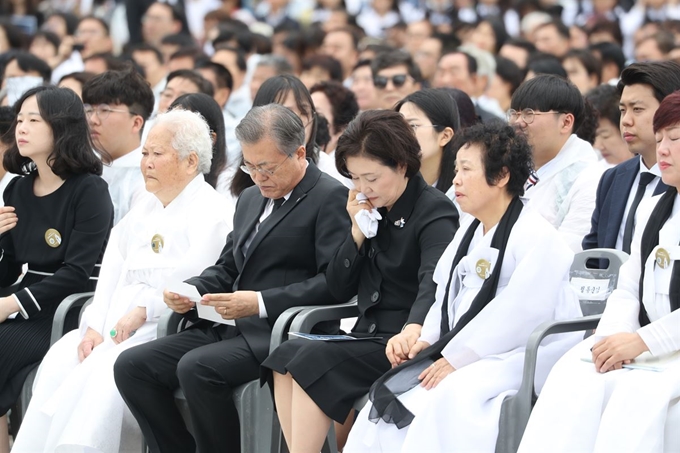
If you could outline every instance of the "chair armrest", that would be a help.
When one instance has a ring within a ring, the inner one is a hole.
[[[81,293],[73,294],[64,299],[57,308],[53,320],[50,344],[53,345],[65,334],[64,330],[66,321],[67,314],[73,309],[81,310],[86,303],[93,297],[94,292],[85,292]]]
[[[308,307],[301,306],[300,306],[287,309],[278,317],[273,327],[270,342],[270,353],[274,351],[281,343],[287,339],[287,334],[292,322],[296,315]]]
[[[291,325],[290,331],[299,332],[310,333],[313,327],[319,322],[335,320],[357,316],[358,314],[357,301],[356,296],[346,303],[336,305],[314,306],[305,308],[296,316]]]
[[[178,332],[182,327],[182,321],[184,321],[184,316],[169,309],[166,309],[161,315],[158,322],[157,329],[157,338],[164,337]]]

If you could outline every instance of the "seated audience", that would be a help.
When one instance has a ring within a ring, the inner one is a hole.
[[[330,127],[331,139],[327,148],[326,153],[333,157],[337,144],[338,140],[352,119],[354,119],[359,112],[359,107],[354,93],[339,82],[335,81],[325,81],[313,85],[310,89],[310,93],[315,107],[318,112],[324,115],[329,122]]]
[[[497,121],[471,127],[463,132],[463,145],[456,157],[456,197],[462,210],[471,216],[460,228],[437,264],[433,276],[437,288],[434,303],[430,308],[417,341],[398,364],[374,383],[369,394],[370,400],[361,412],[343,452],[495,452],[501,402],[520,386],[526,344],[531,333],[542,322],[580,316],[578,300],[568,282],[573,253],[554,228],[538,213],[520,199],[525,182],[531,171],[531,151],[525,139],[512,128]],[[548,337],[540,347],[537,378],[539,385],[555,360],[577,341],[573,333]],[[527,288],[531,288],[531,297],[527,297]]]
[[[589,230],[589,221],[595,206],[597,182],[604,168],[597,163],[597,156],[590,144],[574,135],[586,118],[584,100],[577,88],[569,81],[553,75],[539,75],[521,85],[512,97],[511,108],[508,112],[508,121],[525,135],[532,148],[534,171],[525,186],[525,197],[529,199],[529,206],[545,217],[562,235],[575,252],[581,251],[581,241]]]
[[[231,228],[233,209],[203,180],[210,170],[212,147],[209,127],[198,114],[182,110],[174,110],[158,118],[144,147],[141,165],[148,193],[113,230],[104,257],[93,304],[84,311],[79,330],[71,331],[53,346],[41,364],[30,404],[12,451],[21,452],[52,451],[76,448],[111,453],[133,450],[140,445],[142,436],[113,383],[112,367],[119,354],[130,347],[155,339],[159,317],[165,310],[162,292],[167,283],[177,283],[199,272],[216,260]]]
[[[105,183],[100,177],[103,162],[94,154],[82,103],[73,91],[54,87],[37,87],[27,91],[14,106],[17,117],[10,132],[17,142],[4,154],[3,165],[8,172],[23,175],[12,180],[4,191],[4,207],[0,209],[0,246],[3,258],[0,262],[0,285],[3,289],[0,301],[0,427],[0,450],[7,451],[7,413],[18,397],[26,377],[49,349],[53,317],[60,302],[71,294],[94,290],[99,273],[99,266],[113,222],[113,206]],[[26,263],[28,269],[19,283],[14,286]]]
[[[347,300],[358,294],[359,317],[351,333],[356,337],[373,339],[365,341],[336,343],[305,341],[284,342],[263,364],[274,393],[279,418],[289,451],[316,451],[321,449],[332,419],[341,425],[347,420],[355,400],[363,395],[381,374],[405,360],[420,334],[422,323],[436,293],[431,273],[458,226],[458,215],[450,200],[426,183],[420,174],[419,145],[403,116],[392,111],[372,111],[363,113],[349,125],[339,142],[335,158],[340,173],[353,180],[355,188],[349,194],[347,209],[352,225],[343,244],[336,253],[327,270],[328,288],[337,300]]]
[[[609,166],[614,166],[625,161],[630,159],[632,156],[625,141],[622,136],[620,125],[621,114],[620,109],[620,95],[616,87],[608,84],[602,84],[588,91],[585,97],[591,104],[598,113],[598,126],[596,132],[596,137],[593,147],[600,152],[603,160]]]
[[[235,319],[235,326],[199,319],[193,304],[185,295],[164,291],[164,301],[176,312],[195,322],[192,328],[124,351],[119,357],[114,367],[115,380],[123,398],[140,424],[144,436],[152,451],[238,451],[240,443],[239,419],[232,397],[232,389],[258,378],[261,363],[268,355],[272,327],[280,314],[290,307],[340,302],[329,292],[325,272],[332,257],[342,244],[349,221],[342,210],[348,193],[341,184],[319,171],[306,157],[304,126],[298,115],[277,103],[251,109],[236,129],[242,148],[245,169],[250,172],[257,185],[242,192],[234,217],[234,227],[216,264],[204,270],[201,275],[187,280],[202,296],[201,304],[212,306],[223,319]],[[193,435],[189,433],[181,414],[175,405],[174,394],[179,387],[183,390],[190,411]],[[319,332],[337,332],[337,325],[326,325]]]
[[[675,163],[680,160],[680,148],[677,143],[680,120],[680,93],[675,92],[664,99],[654,115],[653,127],[657,143],[657,156],[663,182],[669,186],[665,194],[643,201],[637,213],[639,227],[635,230],[630,259],[621,267],[617,289],[611,294],[595,334],[572,349],[554,367],[533,411],[520,446],[519,452],[543,452],[549,443],[552,452],[654,451],[659,452],[680,451],[680,433],[677,428],[680,421],[680,307],[677,285],[680,280],[676,263],[680,229],[678,225],[680,173]],[[656,371],[647,367],[653,364],[662,368]]]
[[[86,72],[76,72],[63,76],[58,82],[57,86],[61,88],[68,88],[72,90],[82,99],[82,93],[83,85],[90,80],[94,78],[95,74]]]
[[[351,73],[350,82],[349,86],[356,96],[360,111],[364,111],[378,108],[377,90],[375,88],[371,68],[371,60],[360,60]]]
[[[583,95],[600,84],[601,70],[601,66],[600,62],[590,51],[582,49],[573,49],[566,53],[562,60],[562,66],[567,74],[567,78],[575,85]]]
[[[376,57],[371,63],[371,69],[378,102],[378,107],[384,109],[392,109],[397,102],[412,93],[420,89],[422,85],[422,80],[419,67],[413,61],[411,57],[408,53],[399,50],[380,53]]]

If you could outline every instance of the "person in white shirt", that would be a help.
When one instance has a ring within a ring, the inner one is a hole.
[[[144,147],[141,164],[147,192],[130,212],[112,231],[103,261],[94,301],[84,312],[79,328],[66,335],[51,348],[39,370],[32,399],[13,448],[13,452],[59,451],[60,449],[112,453],[135,450],[141,442],[141,433],[115,386],[112,367],[119,354],[129,348],[155,339],[159,316],[167,309],[163,299],[163,290],[168,284],[180,282],[195,274],[216,260],[232,227],[233,208],[206,183],[203,176],[210,171],[212,148],[209,126],[197,114],[183,110],[175,110],[159,117]]]
[[[143,180],[139,165],[141,158],[140,140],[145,123],[152,111],[154,103],[154,95],[146,80],[132,69],[122,71],[109,71],[95,77],[83,86],[83,101],[90,128],[91,136],[96,149],[108,154],[112,160],[111,166],[104,166],[102,177],[107,181],[114,206],[114,225],[120,221],[131,208],[143,190]]]
[[[590,229],[590,221],[595,205],[597,185],[604,168],[598,164],[596,153],[589,143],[577,137],[575,133],[584,120],[585,114],[584,99],[577,87],[567,80],[553,75],[540,75],[523,83],[513,95],[508,116],[509,122],[525,134],[532,149],[534,170],[525,187],[525,197],[529,200],[528,204],[550,222],[562,235],[575,253],[582,250],[581,241]]]
[[[149,83],[153,92],[155,101],[154,106],[154,111],[157,111],[161,93],[166,85],[166,80],[167,72],[164,64],[163,55],[159,49],[151,44],[142,43],[133,47],[131,51],[132,58],[144,71],[145,78]]]

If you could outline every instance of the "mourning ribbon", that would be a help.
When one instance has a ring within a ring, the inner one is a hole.
[[[674,204],[678,191],[675,187],[669,187],[657,203],[645,227],[641,241],[641,261],[642,271],[640,276],[639,289],[639,302],[640,306],[639,317],[640,326],[644,326],[650,323],[650,321],[643,301],[644,267],[647,260],[652,251],[659,243],[659,232],[663,226],[671,216]],[[669,292],[671,311],[677,310],[680,306],[680,268],[677,261],[674,261]]]
[[[485,281],[472,302],[470,307],[460,318],[453,328],[449,329],[448,313],[449,295],[455,269],[460,261],[468,252],[472,239],[480,221],[476,220],[471,224],[463,237],[453,261],[442,304],[442,321],[441,326],[443,333],[439,340],[421,352],[413,359],[405,362],[389,371],[378,379],[371,388],[369,394],[372,405],[368,419],[375,423],[381,419],[388,423],[393,423],[400,429],[410,424],[415,416],[400,402],[398,396],[420,384],[418,377],[422,371],[439,359],[442,351],[452,338],[466,326],[495,296],[499,281],[503,259],[511,231],[521,212],[523,205],[519,197],[514,197],[499,223],[491,242],[491,247],[499,250],[497,261],[490,276]]]

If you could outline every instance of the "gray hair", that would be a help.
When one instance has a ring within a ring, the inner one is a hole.
[[[284,57],[280,55],[272,54],[267,54],[259,57],[256,67],[264,66],[267,67],[271,67],[275,69],[277,75],[286,74],[293,74],[293,68],[290,62]]]
[[[198,171],[203,174],[209,173],[211,165],[213,148],[210,129],[203,116],[196,112],[177,108],[170,111],[158,115],[154,127],[163,126],[170,130],[173,134],[171,141],[171,145],[177,152],[181,160],[186,159],[192,151],[198,155]]]
[[[265,138],[272,139],[280,152],[290,156],[299,148],[305,145],[305,128],[300,118],[289,109],[279,104],[273,103],[252,108],[235,129],[236,138],[243,144],[254,144]]]

